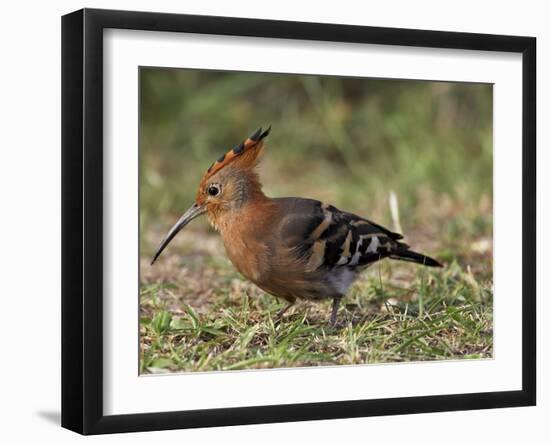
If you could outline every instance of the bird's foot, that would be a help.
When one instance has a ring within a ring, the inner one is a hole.
[[[333,299],[331,316],[330,317],[329,324],[332,328],[336,328],[337,324],[337,315],[338,309],[342,296],[335,296]]]
[[[289,308],[293,306],[294,303],[292,302],[280,309],[274,317],[275,323],[279,323],[282,319],[284,315],[289,309]]]

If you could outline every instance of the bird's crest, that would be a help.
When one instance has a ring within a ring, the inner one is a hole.
[[[239,167],[244,169],[253,167],[256,163],[263,146],[263,140],[269,133],[271,129],[271,126],[264,131],[260,128],[242,142],[234,147],[215,161],[207,170],[201,181],[204,182],[226,166],[238,160],[239,162]]]

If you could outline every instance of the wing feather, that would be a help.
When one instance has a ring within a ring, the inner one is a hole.
[[[338,267],[359,268],[367,266],[400,250],[407,249],[407,245],[398,241],[403,238],[401,234],[395,233],[371,221],[315,200],[292,198],[277,199],[282,209],[283,216],[280,233],[281,240],[285,246],[295,251],[296,258],[306,262],[308,270],[329,269]]]

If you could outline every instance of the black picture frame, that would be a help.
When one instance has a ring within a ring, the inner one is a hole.
[[[62,426],[83,434],[93,434],[296,421],[523,406],[536,405],[536,85],[536,38],[526,37],[402,29],[158,13],[84,9],[63,16],[62,21]],[[299,404],[294,404],[122,415],[103,415],[103,301],[102,297],[103,277],[103,147],[103,30],[109,28],[324,41],[509,52],[522,54],[523,77],[522,120],[523,189],[522,325],[522,390],[493,392]]]

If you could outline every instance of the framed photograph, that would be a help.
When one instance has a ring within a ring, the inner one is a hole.
[[[84,9],[62,17],[62,426],[83,434],[92,434],[535,405],[536,400],[535,273],[536,244],[535,117],[535,38],[236,18]]]

